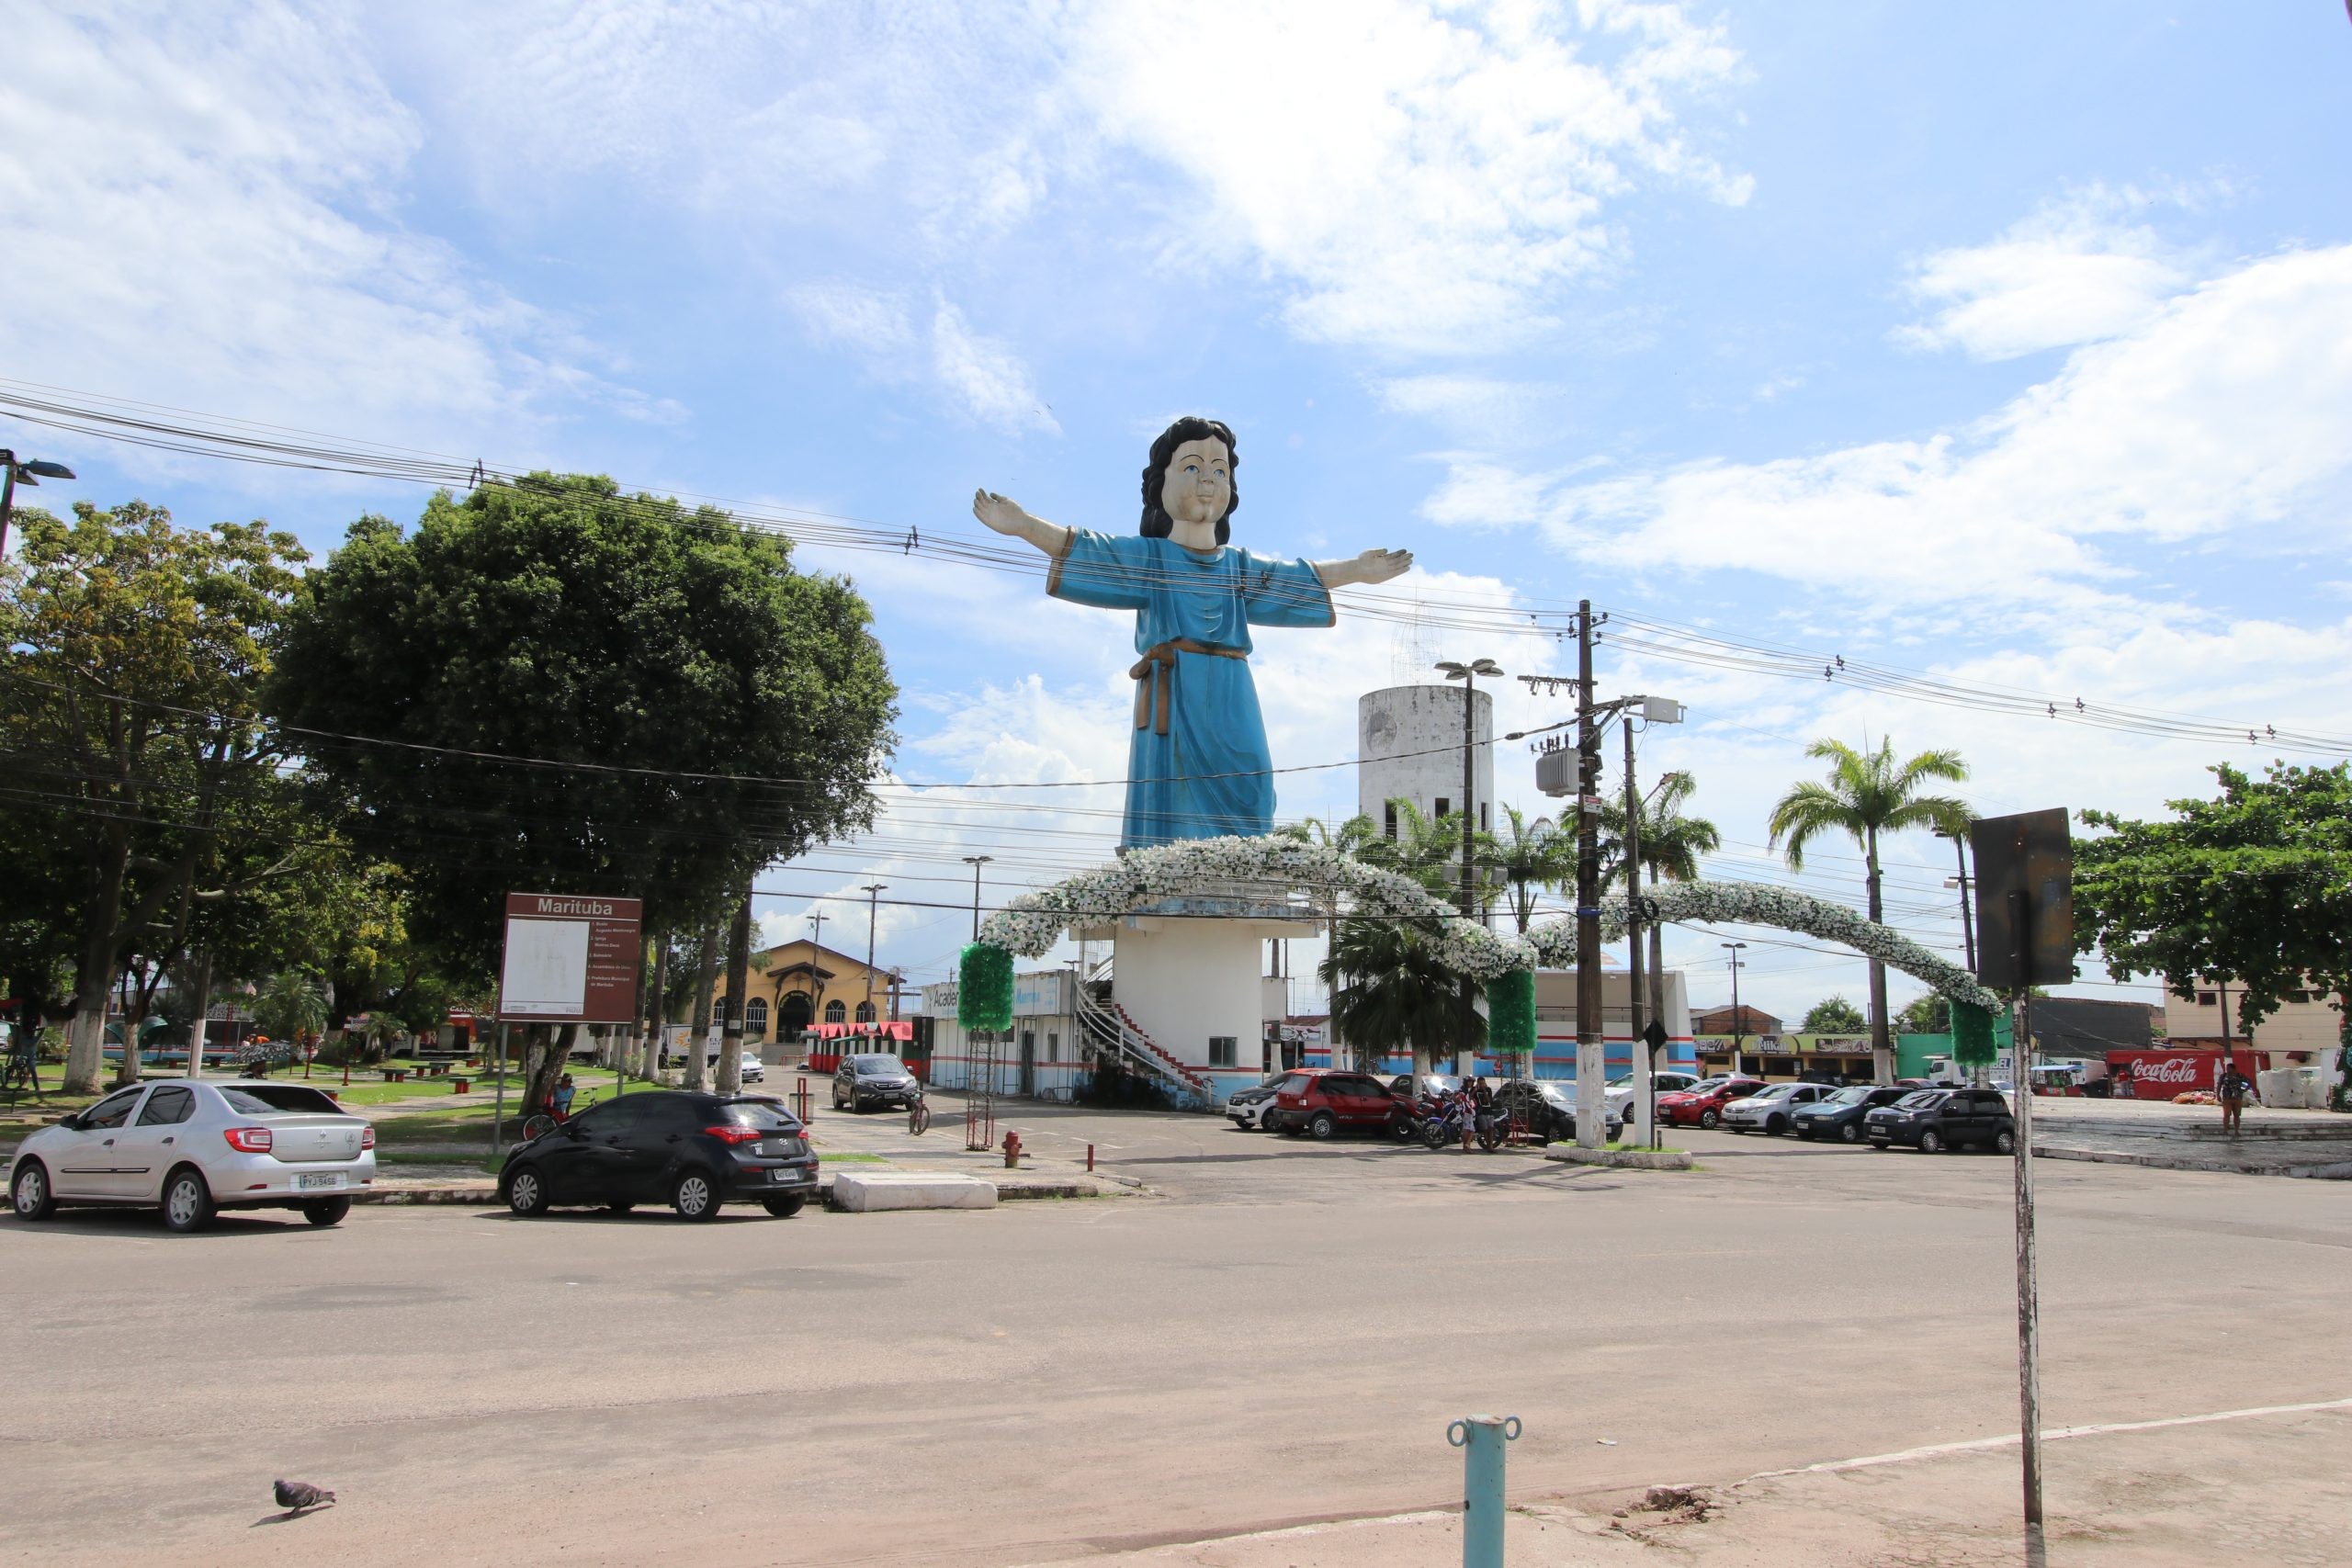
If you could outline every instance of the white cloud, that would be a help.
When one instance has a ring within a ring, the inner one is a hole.
[[[1696,186],[1719,201],[1744,202],[1750,184],[1690,150],[1679,134],[1671,96],[1713,89],[1734,76],[1738,59],[1717,28],[1690,23],[1679,6],[1586,1],[1573,17],[1548,5],[1434,6],[1398,0],[1337,0],[1278,6],[1137,0],[1087,11],[1069,50],[1069,87],[1083,96],[1101,132],[1174,167],[1190,187],[1161,193],[1158,203],[1176,265],[1226,267],[1249,259],[1287,285],[1289,324],[1308,339],[1441,354],[1483,347],[1549,324],[1547,291],[1600,265],[1616,246],[1601,213],[1644,173]]]
[[[787,301],[816,339],[871,356],[894,356],[908,354],[917,346],[917,337],[903,299],[846,281],[805,283],[787,291]]]
[[[567,406],[594,405],[631,417],[673,419],[681,411],[612,382],[595,350],[560,322],[484,281],[447,245],[405,228],[390,205],[424,139],[419,121],[390,94],[351,34],[334,18],[264,6],[232,14],[207,8],[99,8],[71,18],[52,7],[26,12],[11,29],[11,69],[0,82],[0,214],[10,236],[0,273],[11,307],[0,320],[0,353],[14,376],[424,445],[460,428],[537,446],[524,431]]]
[[[2352,491],[2352,452],[2341,436],[2352,421],[2352,245],[2293,252],[2248,263],[2169,298],[2128,333],[2076,349],[2058,372],[1980,421],[1949,432],[1761,462],[1710,460],[1603,479],[1555,483],[1531,502],[1531,478],[1487,461],[1464,458],[1430,507],[1444,522],[1539,520],[1556,542],[1597,562],[1637,569],[1736,569],[1826,589],[1882,614],[1928,605],[2000,603],[2020,615],[2079,616],[2111,608],[2144,613],[2123,596],[2155,546],[2226,536],[2255,549],[2288,549],[2329,539]]]
[[[1926,350],[1956,347],[1979,360],[1996,360],[2121,335],[2143,324],[2188,281],[2188,264],[2147,225],[2120,222],[2119,214],[2147,201],[2138,193],[2093,187],[2042,209],[1988,244],[1939,250],[1915,265],[1906,286],[1911,298],[1934,310],[1929,319],[1896,330],[1895,341]]]
[[[799,286],[787,291],[786,302],[816,341],[848,350],[875,378],[891,384],[928,384],[956,413],[1007,434],[1060,434],[1060,426],[1035,387],[1029,368],[1005,342],[974,333],[960,310],[943,300],[935,304],[927,329],[917,328],[904,297],[839,279]]]
[[[1033,385],[1027,368],[1004,343],[972,333],[958,309],[942,301],[934,312],[932,332],[933,367],[938,382],[964,411],[979,422],[1010,434],[1033,430],[1057,435],[1061,428]]]

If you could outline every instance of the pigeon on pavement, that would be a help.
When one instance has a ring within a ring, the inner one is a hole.
[[[335,1503],[335,1493],[305,1482],[278,1479],[274,1483],[275,1501],[292,1514],[299,1514],[309,1509]]]

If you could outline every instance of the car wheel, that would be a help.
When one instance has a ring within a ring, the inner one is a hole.
[[[191,1234],[209,1226],[216,1212],[207,1179],[198,1168],[183,1166],[167,1176],[162,1191],[162,1210],[165,1227],[175,1234]]]
[[[1875,1152],[1886,1152],[1891,1146],[1891,1140],[1877,1139],[1871,1139],[1871,1145]]]
[[[301,1213],[311,1226],[323,1227],[338,1224],[347,1216],[352,1205],[351,1199],[346,1195],[307,1202],[301,1206]]]
[[[548,1207],[548,1195],[543,1177],[535,1168],[526,1167],[511,1174],[507,1186],[507,1202],[512,1213],[524,1217],[543,1214]]]
[[[1394,1140],[1401,1144],[1411,1142],[1416,1134],[1412,1120],[1404,1113],[1392,1114],[1387,1124],[1390,1134]]]
[[[1785,1119],[1775,1115],[1767,1121],[1764,1130],[1768,1135],[1776,1137],[1783,1134],[1789,1129]]]
[[[2016,1145],[2014,1133],[2008,1130],[2003,1130],[1996,1134],[1993,1142],[1993,1147],[1997,1154],[2004,1156],[2014,1156]]]
[[[681,1173],[673,1185],[671,1205],[681,1219],[692,1222],[706,1222],[717,1217],[721,1206],[719,1193],[714,1179],[707,1170],[693,1168]]]
[[[1712,1109],[1701,1111],[1698,1124],[1703,1130],[1713,1130],[1718,1127],[1721,1120],[1719,1113]]]
[[[37,1159],[28,1159],[18,1168],[12,1188],[12,1204],[15,1213],[20,1220],[35,1222],[48,1220],[55,1213],[55,1203],[46,1168]]]
[[[1306,1130],[1309,1135],[1317,1141],[1327,1141],[1334,1135],[1337,1130],[1336,1119],[1328,1111],[1317,1111],[1309,1120]]]
[[[1840,1130],[1840,1137],[1845,1142],[1850,1144],[1861,1141],[1864,1133],[1858,1123],[1848,1122]]]
[[[805,1207],[806,1198],[802,1194],[765,1200],[763,1205],[770,1215],[779,1218],[790,1218],[797,1214]]]
[[[833,1111],[839,1112],[844,1109],[842,1099],[837,1086],[831,1096]]]
[[[1931,1128],[1921,1133],[1918,1145],[1921,1153],[1931,1155],[1945,1151],[1946,1144],[1942,1136]]]

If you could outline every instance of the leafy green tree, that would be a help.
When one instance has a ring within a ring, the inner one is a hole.
[[[1700,877],[1700,856],[1716,852],[1722,844],[1719,830],[1711,820],[1684,814],[1684,808],[1695,788],[1695,776],[1684,771],[1665,774],[1655,795],[1642,805],[1638,828],[1640,859],[1653,890],[1664,880],[1694,881]],[[1599,826],[1599,851],[1604,890],[1623,872],[1625,815],[1622,801],[1604,801]],[[1652,922],[1647,928],[1649,956],[1647,978],[1650,990],[1649,1017],[1661,1018],[1664,1011],[1662,926]]]
[[[327,1018],[327,1004],[323,985],[316,976],[289,968],[271,976],[255,997],[253,1011],[261,1031],[274,1039],[290,1041],[322,1032]]]
[[[1868,1021],[1858,1008],[1841,995],[1835,995],[1818,1001],[1808,1010],[1800,1025],[1800,1032],[1824,1034],[1853,1034],[1862,1032],[1868,1026]]]
[[[50,906],[33,912],[15,905],[22,891],[1,892],[0,927],[41,918],[74,931],[74,1015],[65,1085],[70,1093],[96,1089],[107,991],[135,943],[149,954],[175,951],[157,931],[185,925],[201,864],[245,797],[263,788],[281,760],[259,725],[258,690],[269,666],[266,642],[296,586],[295,568],[308,558],[292,537],[260,522],[182,530],[164,509],[134,500],[109,512],[80,502],[70,523],[36,510],[19,514],[24,544],[0,598],[0,750],[13,774],[11,843],[28,845],[29,891]],[[135,1053],[126,1053],[126,1073],[136,1074]]]
[[[1896,1026],[1902,1033],[1932,1034],[1949,1033],[1951,1030],[1950,999],[1939,992],[1929,991],[1916,998],[1896,1015]]]
[[[1574,884],[1577,863],[1577,835],[1541,817],[1530,823],[1516,806],[1505,806],[1505,829],[1494,836],[1487,864],[1508,890],[1507,898],[1518,932],[1523,936],[1531,927],[1539,893]]]
[[[415,905],[414,930],[455,976],[492,970],[510,890],[640,897],[653,932],[695,929],[739,904],[756,868],[872,825],[876,805],[866,784],[887,762],[896,694],[864,602],[844,579],[796,571],[786,538],[743,527],[724,512],[623,493],[603,477],[540,475],[431,500],[410,536],[381,517],[362,517],[324,569],[311,573],[286,627],[268,698],[277,717],[313,738],[304,762],[359,854],[402,865]],[[535,1102],[560,1069],[574,1031],[542,1054],[526,1103]]]
[[[2289,994],[2310,988],[2335,994],[2345,1052],[2352,1053],[2352,763],[2325,768],[2272,764],[2260,780],[2227,765],[2216,765],[2217,798],[2169,801],[2172,820],[2141,821],[2094,809],[2081,812],[2082,822],[2107,833],[2076,841],[2074,895],[2078,948],[2102,952],[2114,979],[2157,975],[2173,992],[2188,998],[2199,985],[2230,984],[2239,1024],[2249,1030],[2275,1011]]]
[[[1782,848],[1791,869],[1803,870],[1804,848],[1823,833],[1845,833],[1865,852],[1868,916],[1874,922],[1883,922],[1882,874],[1879,844],[1882,835],[1923,829],[1944,835],[1965,831],[1974,814],[1956,797],[1922,793],[1933,781],[1960,782],[1968,778],[1968,769],[1955,750],[1928,750],[1898,763],[1889,739],[1871,751],[1860,751],[1826,737],[1812,743],[1806,754],[1830,763],[1826,781],[1796,783],[1776,803],[1769,821],[1771,844]],[[1879,1081],[1893,1081],[1893,1045],[1884,964],[1874,958],[1869,964],[1871,1037]]]
[[[1381,1057],[1410,1050],[1418,1070],[1424,1070],[1446,1042],[1475,1051],[1485,1043],[1485,1020],[1473,1016],[1470,1039],[1462,1041],[1460,976],[1439,959],[1433,924],[1415,920],[1355,919],[1340,920],[1317,975],[1331,989],[1333,1027],[1354,1053],[1360,1069],[1374,1071]]]

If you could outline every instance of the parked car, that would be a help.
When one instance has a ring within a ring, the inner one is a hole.
[[[758,1202],[779,1218],[795,1215],[818,1190],[819,1163],[801,1123],[780,1101],[766,1096],[728,1096],[658,1090],[625,1095],[601,1102],[511,1151],[499,1177],[499,1194],[517,1215],[538,1215],[552,1206],[594,1205],[622,1213],[640,1203],[667,1201],[682,1219],[711,1220],[726,1203]]]
[[[1556,1080],[1524,1079],[1499,1084],[1495,1090],[1495,1111],[1507,1114],[1517,1109],[1531,1131],[1540,1137],[1560,1141],[1573,1141],[1577,1134],[1577,1100],[1571,1087]],[[1619,1139],[1624,1124],[1611,1103],[1604,1106],[1604,1137],[1611,1142]]]
[[[1290,1071],[1278,1082],[1275,1106],[1262,1114],[1263,1124],[1280,1132],[1326,1140],[1342,1129],[1387,1132],[1404,1109],[1385,1082],[1365,1074],[1336,1069],[1308,1068]]]
[[[921,1096],[921,1087],[915,1077],[897,1055],[875,1054],[843,1056],[832,1078],[832,1105],[836,1111],[848,1110],[861,1113],[874,1106],[904,1108]]]
[[[2008,1105],[1997,1089],[1963,1089],[1916,1090],[1894,1105],[1871,1110],[1865,1115],[1865,1134],[1874,1147],[1882,1150],[1900,1143],[1930,1154],[1978,1145],[1989,1146],[2005,1155],[2015,1151],[2015,1126]]]
[[[1658,1120],[1667,1124],[1696,1126],[1712,1130],[1721,1123],[1723,1108],[1733,1100],[1748,1096],[1766,1087],[1763,1080],[1746,1077],[1721,1077],[1703,1080],[1690,1090],[1678,1094],[1660,1096],[1657,1104]]]
[[[1392,1095],[1408,1107],[1422,1099],[1455,1092],[1463,1087],[1464,1080],[1457,1074],[1401,1074],[1390,1079],[1387,1087]]]
[[[1608,1105],[1610,1113],[1621,1122],[1631,1122],[1636,1120],[1634,1105],[1637,1093],[1634,1078],[1631,1072],[1610,1081],[1608,1088]],[[1696,1075],[1677,1070],[1653,1072],[1653,1093],[1658,1097],[1689,1090],[1702,1081]]]
[[[1277,1077],[1238,1091],[1227,1099],[1225,1114],[1243,1131],[1265,1130],[1263,1116],[1274,1105],[1281,1078]]]
[[[1792,1129],[1801,1140],[1832,1139],[1848,1143],[1860,1143],[1865,1135],[1865,1118],[1870,1111],[1896,1103],[1916,1090],[1903,1087],[1858,1085],[1842,1088],[1814,1104],[1798,1107],[1792,1114]]]
[[[1798,1107],[1816,1104],[1837,1091],[1833,1086],[1804,1082],[1770,1083],[1750,1095],[1735,1099],[1722,1108],[1721,1123],[1725,1130],[1739,1133],[1760,1131],[1776,1137],[1792,1129],[1793,1112]]]
[[[200,1230],[221,1210],[283,1208],[299,1210],[312,1225],[334,1225],[348,1213],[353,1195],[371,1187],[376,1174],[374,1126],[316,1089],[287,1082],[167,1080],[122,1089],[28,1136],[18,1149],[10,1171],[10,1199],[20,1220],[45,1220],[62,1204],[160,1208],[167,1229],[179,1234]]]
[[[744,1084],[764,1083],[764,1065],[754,1055],[745,1053],[741,1061],[740,1081]]]

